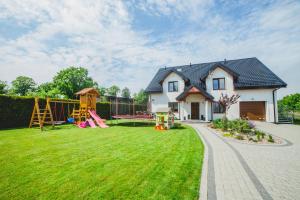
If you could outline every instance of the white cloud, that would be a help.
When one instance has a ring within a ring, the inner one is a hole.
[[[8,40],[0,35],[0,66],[1,70],[0,79],[10,81],[18,75],[26,75],[31,76],[39,82],[50,81],[55,73],[64,67],[71,66],[83,66],[88,68],[91,75],[100,85],[109,86],[116,83],[122,86],[128,86],[135,91],[141,88],[145,88],[155,73],[159,66],[169,65],[176,65],[209,61],[256,56],[289,84],[289,89],[283,90],[282,94],[300,91],[296,73],[289,73],[293,70],[299,73],[300,33],[300,3],[295,1],[280,1],[267,7],[251,9],[244,19],[232,19],[212,10],[217,6],[212,0],[196,1],[155,1],[140,1],[126,4],[122,1],[33,1],[17,1],[3,0],[0,4],[0,20],[13,19],[21,26],[31,27],[34,23],[32,30],[15,39]],[[183,18],[191,21],[196,26],[201,25],[201,29],[190,28],[177,34],[166,32],[160,36],[164,39],[159,43],[153,35],[149,34],[152,30],[141,32],[134,29],[133,24],[136,19],[134,14],[130,12],[133,8],[143,10],[151,15],[174,18],[174,20]]]

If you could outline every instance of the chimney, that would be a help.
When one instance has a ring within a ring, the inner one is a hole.
[[[224,60],[224,64],[226,64],[226,57]]]

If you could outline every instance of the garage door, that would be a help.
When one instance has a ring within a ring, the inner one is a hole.
[[[265,121],[265,102],[263,101],[254,101],[256,102],[250,101],[252,102],[240,102],[240,116],[242,119],[257,120]]]

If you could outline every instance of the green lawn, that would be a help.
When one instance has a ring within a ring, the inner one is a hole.
[[[202,143],[193,129],[185,126],[167,131],[155,131],[153,126],[139,126],[133,127],[123,123],[106,129],[94,128],[79,129],[71,125],[61,126],[55,130],[50,130],[42,132],[38,129],[25,129],[0,130],[0,199],[103,199],[197,199],[204,148]]]

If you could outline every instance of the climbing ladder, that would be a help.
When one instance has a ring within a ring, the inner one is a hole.
[[[43,130],[44,124],[51,124],[54,128],[54,124],[53,117],[50,105],[50,98],[47,98],[46,101],[46,105],[44,109],[40,109],[39,102],[39,100],[36,96],[35,101],[34,108],[32,114],[30,122],[29,127],[30,128],[35,125],[37,125],[39,126],[41,130]]]

